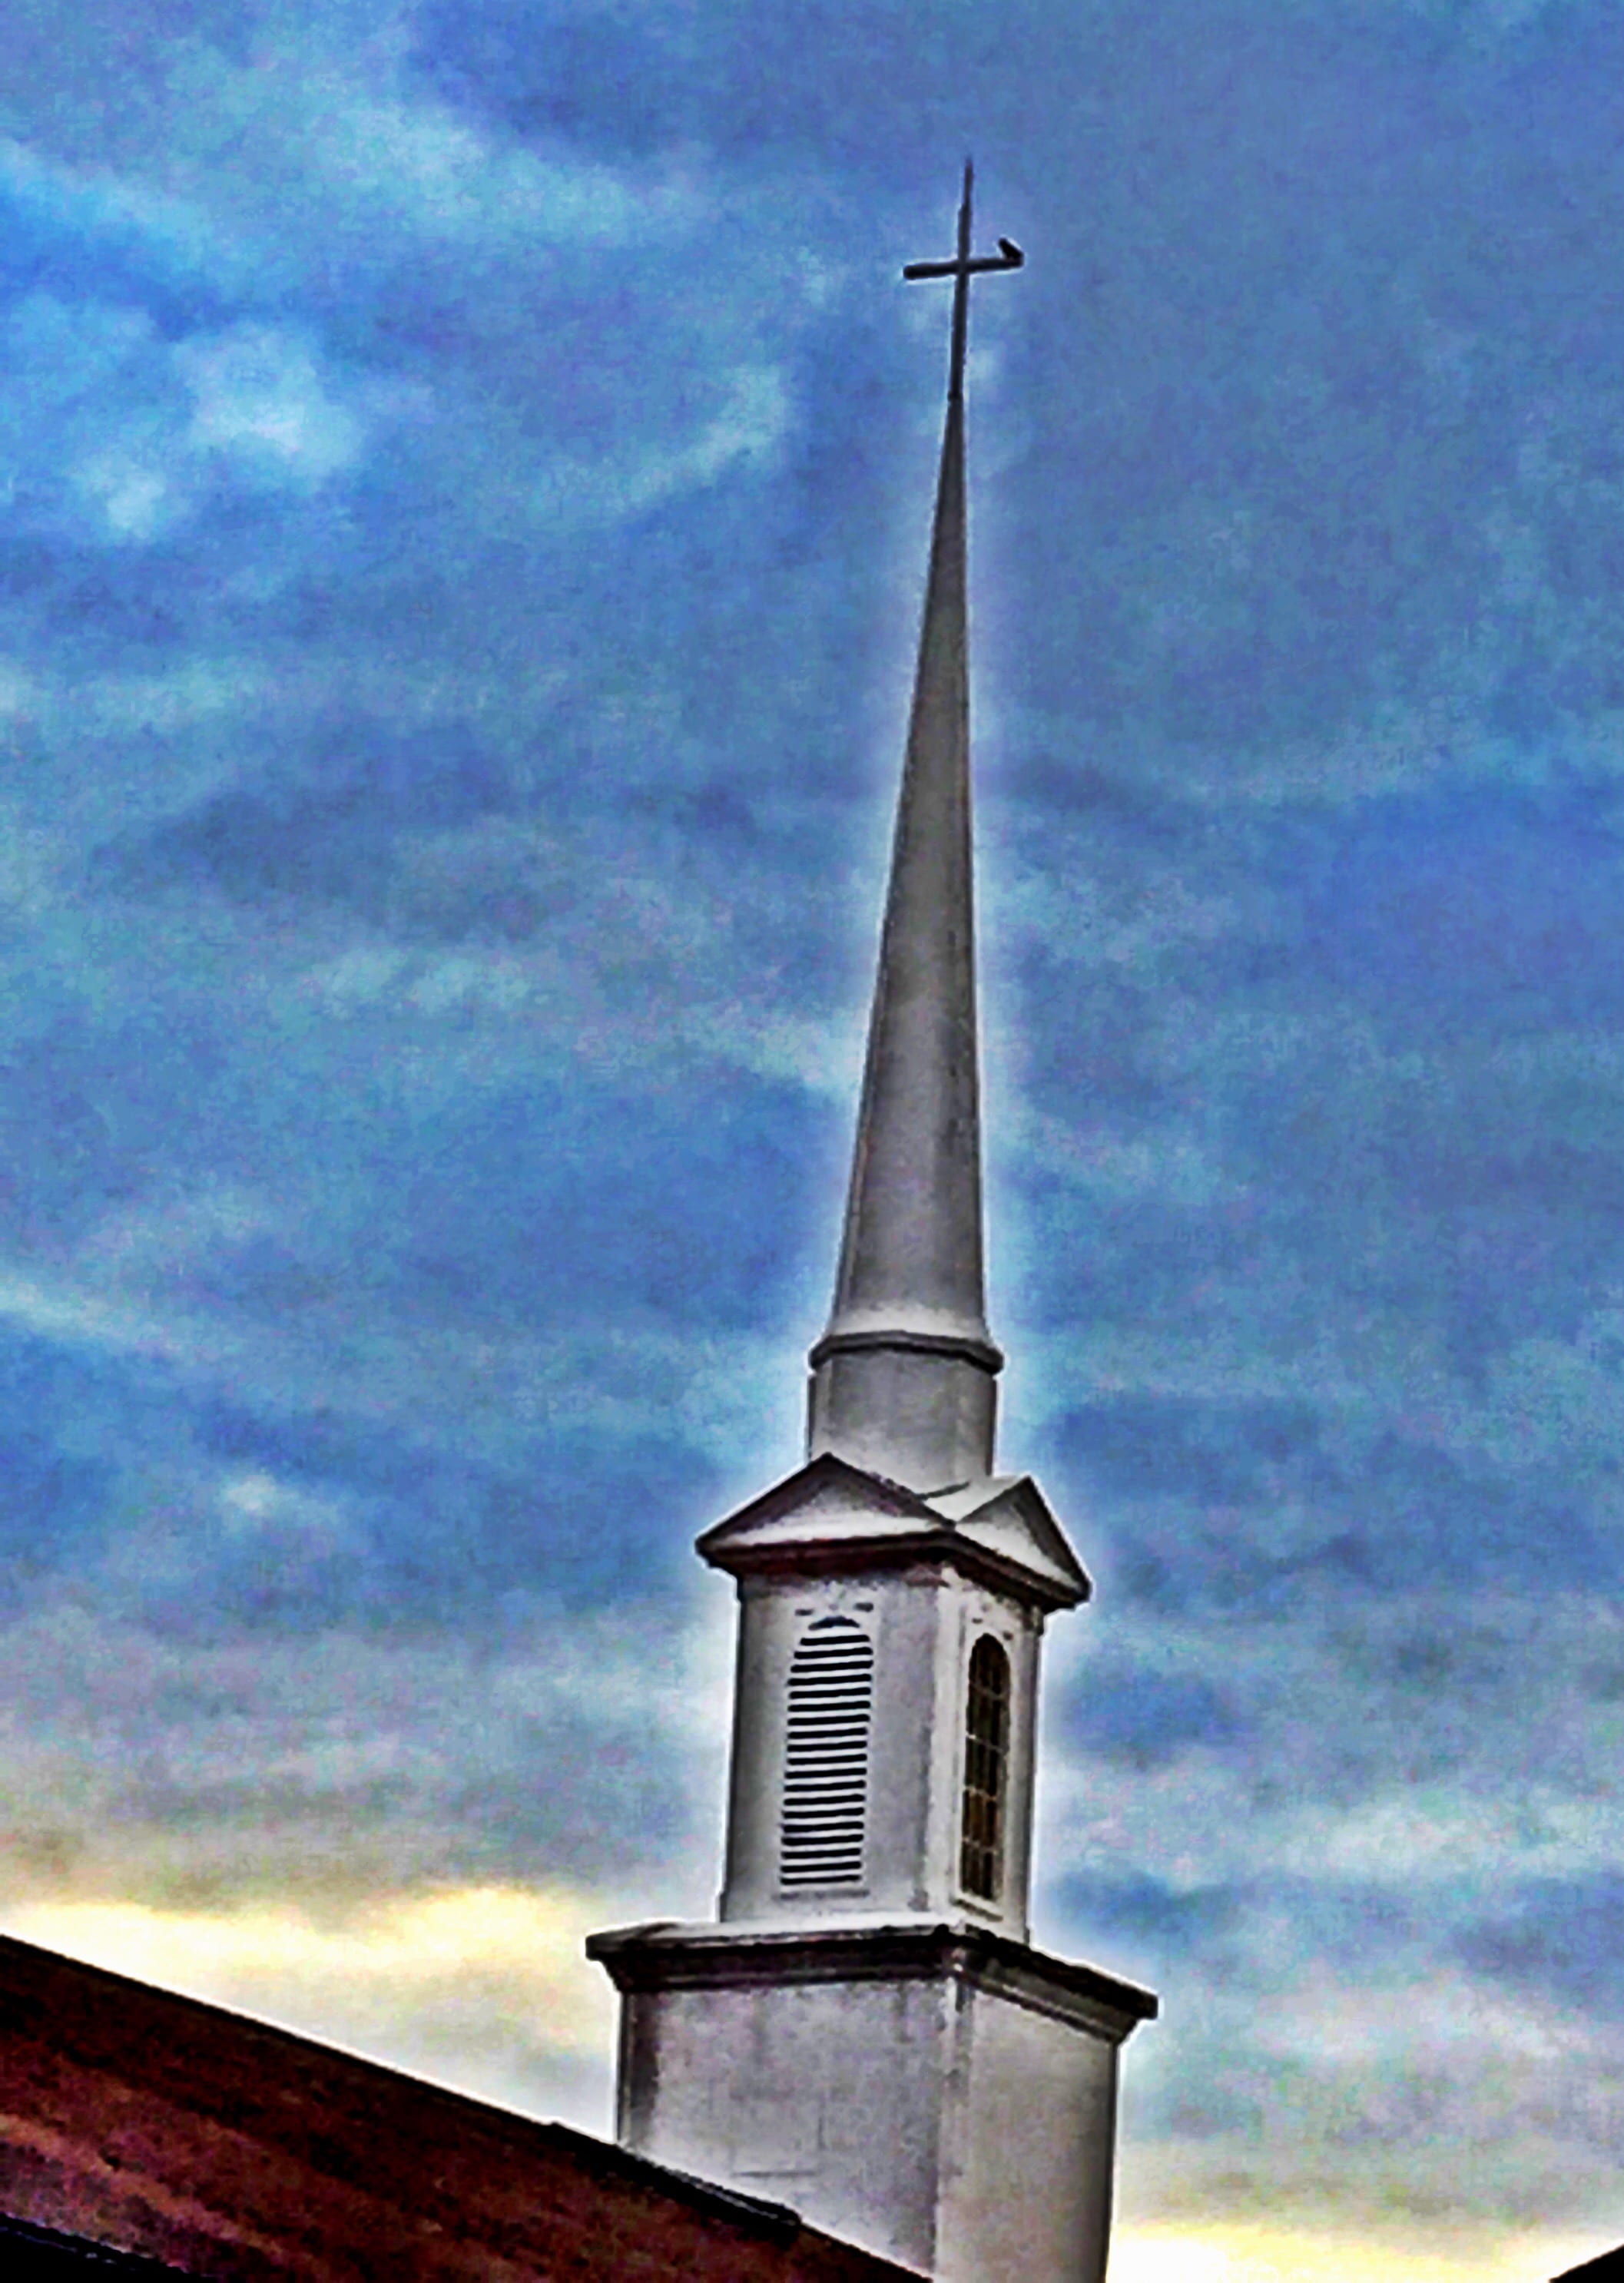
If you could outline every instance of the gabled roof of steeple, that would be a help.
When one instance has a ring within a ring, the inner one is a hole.
[[[1035,1482],[1029,1475],[996,1477],[922,1495],[826,1453],[703,1533],[697,1548],[707,1562],[733,1574],[783,1569],[800,1575],[928,1560],[943,1560],[1050,1610],[1071,1607],[1090,1597],[1092,1586]]]

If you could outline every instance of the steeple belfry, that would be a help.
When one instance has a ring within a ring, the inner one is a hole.
[[[964,430],[964,383],[970,277],[1021,266],[1021,253],[1011,245],[994,258],[971,255],[972,169],[966,165],[954,260],[909,265],[904,277],[954,279],[949,391],[919,650],[845,1224],[831,1323],[810,1355],[809,1454],[832,1452],[923,1491],[990,1475],[993,1459],[995,1375],[1003,1362],[985,1321],[970,771]]]
[[[973,257],[967,167],[955,257],[903,271],[954,281],[948,402],[918,658],[833,1311],[812,1356],[808,1461],[703,1534],[698,1552],[737,1582],[739,1627],[723,1881],[714,1921],[599,1933],[587,1944],[622,1993],[616,2130],[623,2145],[697,2176],[762,2193],[940,2283],[1103,2283],[1109,2235],[1119,2047],[1158,2005],[1152,1993],[1030,1947],[1028,1916],[1041,1641],[1048,1618],[1088,1599],[1090,1581],[1034,1479],[993,1473],[996,1351],[985,1324],[970,799],[964,407],[969,280],[1021,264],[1019,248]]]

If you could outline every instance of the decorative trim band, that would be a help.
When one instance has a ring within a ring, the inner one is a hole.
[[[748,1931],[666,1922],[592,1935],[585,1944],[588,1956],[605,1967],[621,1992],[650,1992],[675,1988],[739,1988],[805,1983],[951,1978],[1119,2043],[1141,2022],[1156,2018],[1160,2007],[1154,1993],[1094,1967],[1050,1957],[1010,1937],[973,1925],[945,1923]]]
[[[826,1332],[809,1352],[808,1361],[813,1370],[837,1354],[891,1351],[953,1357],[968,1362],[991,1375],[997,1375],[1006,1360],[1002,1351],[990,1341],[970,1334],[940,1334],[899,1329]]]
[[[949,1564],[964,1574],[1015,1593],[1050,1612],[1070,1609],[1092,1597],[1092,1584],[1085,1579],[1081,1589],[1064,1585],[943,1523],[935,1529],[897,1533],[821,1538],[810,1528],[807,1537],[761,1545],[707,1548],[702,1539],[699,1547],[706,1562],[739,1578],[757,1573],[805,1577],[890,1573],[920,1565]]]

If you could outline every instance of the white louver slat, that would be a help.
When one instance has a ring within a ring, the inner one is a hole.
[[[829,1617],[811,1625],[794,1652],[789,1674],[785,1767],[780,1836],[780,1884],[786,1888],[861,1884],[863,1876],[874,1648],[867,1633],[852,1619]]]

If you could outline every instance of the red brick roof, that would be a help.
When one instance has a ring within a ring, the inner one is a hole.
[[[379,2278],[636,2283],[657,2278],[724,2279],[732,2283],[898,2283],[910,2271],[826,2237],[783,2209],[701,2185],[562,2125],[533,2122],[264,2024],[0,1936],[0,2214],[166,2262],[189,2274],[248,2283],[295,2277],[318,2283],[372,2283]]]

